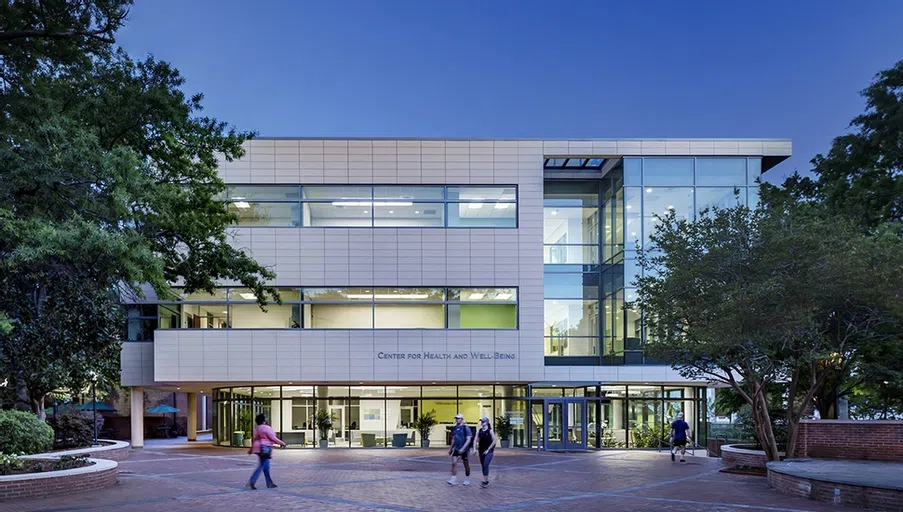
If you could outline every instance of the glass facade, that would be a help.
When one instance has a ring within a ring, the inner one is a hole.
[[[178,301],[126,306],[125,341],[153,340],[153,329],[441,329],[517,329],[518,321],[517,302],[518,288],[362,288],[279,288],[282,304],[268,304],[263,310],[259,307],[251,290],[240,288],[221,288],[213,294],[194,294]]]
[[[228,187],[224,200],[237,218],[237,226],[317,227],[335,227],[510,228],[517,227],[517,186],[398,186],[316,185],[306,186],[264,185],[236,185]]]
[[[754,208],[758,202],[758,180],[761,174],[762,158],[732,157],[627,157],[596,179],[559,177],[560,166],[547,169],[544,190],[544,213],[545,352],[547,364],[657,364],[642,353],[643,333],[641,312],[624,306],[635,299],[635,282],[643,274],[637,262],[638,251],[656,250],[650,239],[661,218],[673,213],[680,219],[692,220],[712,207],[724,208],[743,203]]]
[[[387,447],[420,446],[419,434],[412,424],[422,414],[433,411],[440,422],[429,432],[430,447],[448,447],[455,414],[461,413],[473,427],[483,415],[495,419],[504,415],[510,416],[513,429],[510,446],[554,449],[563,447],[578,448],[666,448],[671,422],[683,411],[697,443],[705,445],[707,432],[706,387],[632,385],[604,386],[497,385],[471,383],[464,385],[397,386],[354,385],[261,386],[214,389],[214,444],[224,446],[249,446],[255,415],[265,413],[278,436],[292,448],[311,448],[317,446],[320,437],[314,418],[318,411],[326,411],[333,423],[326,436],[329,447]]]

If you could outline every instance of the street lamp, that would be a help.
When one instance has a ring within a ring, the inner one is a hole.
[[[90,371],[89,374],[92,382],[91,386],[92,394],[92,403],[93,425],[93,445],[98,446],[97,418],[96,414],[97,410],[96,389],[97,375],[95,371]]]

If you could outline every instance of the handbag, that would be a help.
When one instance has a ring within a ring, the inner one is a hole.
[[[259,454],[261,458],[266,458],[268,459],[272,457],[272,446],[266,445],[262,445],[261,443]]]

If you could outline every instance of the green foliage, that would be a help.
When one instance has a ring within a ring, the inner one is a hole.
[[[602,428],[601,446],[607,448],[624,448],[624,443],[618,440],[611,430],[606,428]]]
[[[54,434],[51,427],[31,413],[20,411],[7,410],[0,412],[0,452],[7,454],[14,454],[27,455],[49,451],[52,447]]]
[[[92,464],[88,459],[88,455],[74,456],[65,455],[57,459],[53,459],[29,461],[27,469],[31,472],[38,473],[52,471],[60,471],[78,468]]]
[[[430,412],[420,414],[419,417],[414,420],[413,425],[420,435],[422,440],[428,441],[431,429],[438,424],[438,421],[435,410],[428,411]]]
[[[238,430],[244,432],[245,439],[250,439],[253,431],[253,422],[251,409],[247,407],[243,407],[238,411],[237,418],[237,424]]]
[[[501,440],[508,440],[510,437],[513,431],[510,414],[505,414],[497,417],[495,421],[495,429],[498,435]]]
[[[0,476],[10,474],[21,471],[24,465],[22,460],[17,455],[0,453]]]
[[[152,58],[133,59],[114,45],[114,33],[124,22],[130,0],[47,1],[0,3],[0,82],[0,230],[0,344],[0,376],[7,377],[16,390],[17,407],[28,405],[43,415],[43,397],[53,389],[84,387],[92,370],[104,381],[118,383],[120,317],[115,305],[122,296],[140,295],[140,284],[147,283],[162,297],[172,296],[168,283],[182,280],[187,291],[212,290],[217,282],[233,281],[252,289],[262,307],[271,298],[278,300],[277,290],[265,283],[275,276],[227,241],[226,229],[236,218],[219,199],[226,187],[215,171],[219,163],[242,156],[242,144],[252,135],[201,114],[201,94],[186,95],[182,76],[169,64]]]
[[[657,448],[663,445],[663,431],[662,424],[658,422],[654,422],[651,426],[647,424],[641,424],[630,429],[631,437],[631,448]]]
[[[92,417],[91,413],[79,411],[71,411],[57,414],[47,420],[54,432],[54,449],[63,449],[87,447],[92,445],[94,433]],[[103,416],[98,414],[97,419],[99,432],[103,423]]]
[[[321,440],[326,440],[328,437],[328,433],[335,419],[333,415],[331,415],[329,411],[322,409],[316,411],[311,421],[317,428],[319,432]]]

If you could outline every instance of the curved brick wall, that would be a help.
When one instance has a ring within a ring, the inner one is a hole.
[[[104,445],[97,447],[93,447],[35,455],[30,457],[35,458],[62,457],[66,455],[73,456],[88,456],[95,459],[102,459],[116,461],[122,461],[128,458],[130,451],[130,444],[127,442],[112,440],[98,440]]]
[[[863,421],[841,420],[802,420],[800,424],[796,458],[835,458],[869,460],[903,461],[903,421]]]
[[[770,485],[781,493],[826,502],[881,511],[903,511],[903,491],[892,489],[886,489],[835,483],[810,479],[779,472],[768,468],[768,478]]]
[[[729,467],[746,467],[765,468],[768,461],[764,451],[745,449],[741,447],[745,445],[723,445],[721,448],[721,454],[722,464]],[[784,453],[780,451],[780,455],[783,457]]]
[[[118,464],[114,461],[99,459],[89,459],[95,463],[91,466],[71,470],[0,476],[0,502],[16,499],[29,499],[97,490],[114,485],[117,481]]]

